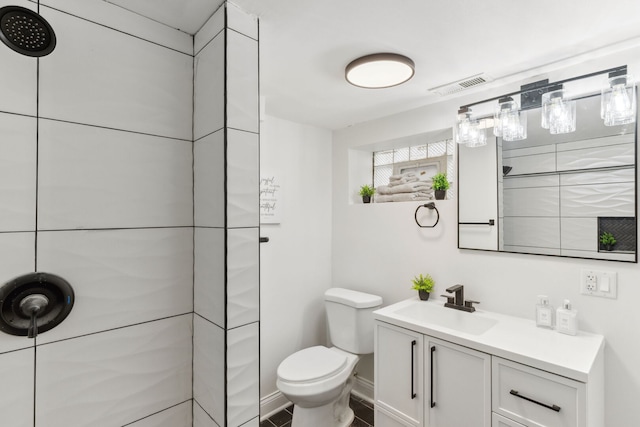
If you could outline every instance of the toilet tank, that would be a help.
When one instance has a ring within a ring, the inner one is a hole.
[[[330,338],[333,346],[354,354],[368,354],[373,352],[374,346],[374,321],[372,313],[382,305],[382,298],[379,296],[342,288],[331,288],[325,292],[325,302]]]

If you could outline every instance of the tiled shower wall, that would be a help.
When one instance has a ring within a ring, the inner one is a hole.
[[[77,294],[74,309],[62,325],[33,339],[0,334],[0,425],[15,427],[120,427],[172,427],[223,425],[229,420],[257,418],[258,397],[247,401],[253,380],[257,384],[257,297],[248,292],[257,282],[257,219],[238,213],[253,194],[243,189],[257,179],[257,165],[246,160],[245,145],[257,145],[257,130],[231,121],[231,105],[220,124],[208,113],[195,123],[219,126],[193,137],[194,76],[203,91],[218,83],[214,74],[208,83],[194,75],[194,38],[99,0],[43,0],[39,3],[25,0],[0,0],[0,6],[17,5],[40,11],[55,29],[58,42],[53,54],[39,59],[22,56],[1,45],[0,116],[0,283],[29,272],[44,271],[60,275],[69,281]],[[214,130],[223,128],[226,161],[215,154],[206,163],[205,182],[196,181],[195,192],[222,190],[209,200],[215,210],[230,202],[223,222],[213,221],[198,202],[194,213],[194,153]],[[221,299],[214,298],[194,316],[194,281],[224,287],[201,268],[194,270],[194,242],[197,265],[204,258],[207,269],[222,266],[227,283],[245,283],[224,291]],[[225,368],[221,377],[208,377],[197,364],[200,359],[220,356]],[[193,375],[206,379],[214,398],[193,403]],[[200,246],[210,243],[207,232],[222,232],[225,245]],[[227,88],[221,92],[224,103],[234,99],[231,79],[225,79]],[[211,405],[223,405],[222,413],[203,412]],[[255,77],[257,87],[257,34],[255,41]],[[221,338],[222,347],[203,348]],[[213,60],[226,65],[224,55]],[[194,215],[199,226],[194,236]],[[234,58],[228,46],[226,58]]]
[[[194,130],[194,192],[195,250],[194,277],[194,427],[230,426],[259,426],[259,254],[258,173],[259,153],[258,80],[258,22],[229,3],[215,14],[194,38],[195,65]]]

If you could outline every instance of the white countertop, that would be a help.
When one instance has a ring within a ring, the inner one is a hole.
[[[375,319],[381,321],[454,343],[560,375],[582,382],[586,382],[599,353],[604,350],[604,336],[579,331],[575,337],[559,333],[554,330],[536,327],[535,321],[477,309],[473,314],[449,308],[445,308],[442,301],[421,301],[417,297],[396,303],[380,309],[373,313]],[[463,320],[487,321],[495,324],[483,333],[468,333],[427,320],[439,314],[445,314],[447,318],[451,316],[467,316]],[[449,310],[458,314],[442,313],[438,310]],[[430,310],[429,316],[421,316],[424,310]],[[397,313],[404,310],[407,314]]]

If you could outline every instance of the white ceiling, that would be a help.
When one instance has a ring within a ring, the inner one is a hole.
[[[483,73],[497,80],[626,40],[640,38],[640,1],[636,0],[384,0],[233,0],[242,10],[260,17],[261,95],[265,97],[267,114],[290,120],[331,129],[337,129],[432,103],[442,99],[428,89]],[[417,74],[408,83],[393,88],[369,90],[351,86],[344,80],[344,67],[355,58],[377,52],[400,53],[414,59]],[[221,0],[106,0],[193,35],[219,6]]]

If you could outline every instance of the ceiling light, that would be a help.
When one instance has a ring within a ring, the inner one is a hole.
[[[562,134],[574,132],[576,129],[576,102],[573,100],[566,99],[564,89],[559,89],[553,91],[547,92],[542,95],[542,113],[541,126],[546,129],[549,129],[550,134]]]
[[[509,96],[500,99],[494,115],[494,135],[506,141],[513,141],[522,140],[527,138],[527,115],[519,110],[517,103]]]
[[[636,114],[636,107],[635,84],[629,75],[613,72],[609,74],[609,87],[602,88],[601,105],[601,116],[606,126],[624,125],[635,122]]]
[[[346,68],[345,73],[346,80],[353,85],[365,88],[383,88],[395,86],[404,83],[413,77],[415,70],[415,63],[409,58],[401,55],[390,53],[378,53],[365,56],[352,61]]]

